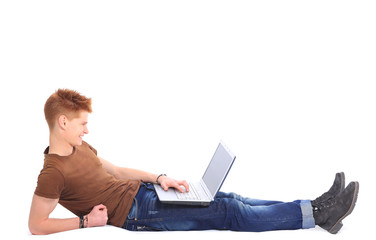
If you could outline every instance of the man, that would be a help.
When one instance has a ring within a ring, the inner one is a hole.
[[[82,140],[83,136],[88,133],[88,114],[92,112],[91,105],[91,99],[81,95],[78,92],[66,89],[60,89],[49,97],[45,104],[45,116],[50,130],[49,147],[44,151],[45,157],[44,166],[39,175],[36,189],[33,198],[29,218],[29,228],[32,234],[46,234],[80,228],[100,226],[108,224],[131,230],[189,230],[226,229],[240,231],[267,231],[272,230],[312,228],[317,224],[331,233],[337,233],[342,226],[342,220],[351,213],[355,206],[359,189],[359,182],[351,182],[345,189],[345,178],[343,173],[337,173],[333,184],[329,191],[312,201],[308,200],[299,200],[292,202],[265,201],[245,198],[233,193],[227,193],[219,192],[209,207],[200,207],[162,204],[158,200],[152,183],[160,184],[164,189],[174,188],[182,192],[190,190],[186,181],[180,181],[170,178],[163,174],[154,174],[134,169],[119,167],[97,156],[97,150]],[[59,203],[79,217],[67,219],[53,219],[48,217]]]

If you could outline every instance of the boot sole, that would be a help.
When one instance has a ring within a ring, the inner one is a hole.
[[[351,205],[349,209],[333,226],[333,227],[328,230],[331,234],[336,234],[342,227],[343,226],[342,221],[344,218],[351,214],[355,206],[357,200],[359,189],[359,184],[358,182],[354,182],[355,184],[355,188],[353,198]]]

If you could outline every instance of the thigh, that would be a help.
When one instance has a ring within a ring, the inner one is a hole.
[[[247,205],[254,206],[271,206],[269,205],[284,203],[280,201],[265,200],[257,199],[242,197],[241,195],[234,193],[232,193],[218,192],[216,198],[222,198],[235,199]]]

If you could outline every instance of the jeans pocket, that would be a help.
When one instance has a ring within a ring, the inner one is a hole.
[[[127,219],[128,220],[137,220],[138,214],[138,203],[136,198],[134,198],[133,202],[128,214]]]
[[[151,183],[144,183],[144,185],[146,189],[146,190],[151,191],[155,191],[154,185]]]

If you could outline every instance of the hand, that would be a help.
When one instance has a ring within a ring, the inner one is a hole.
[[[102,226],[106,225],[108,220],[107,209],[103,204],[101,204],[96,206],[92,209],[92,211],[87,215],[88,217],[88,223],[87,227],[91,227]]]
[[[189,191],[189,187],[188,183],[184,180],[177,180],[170,178],[166,176],[161,176],[159,179],[160,184],[162,188],[166,191],[171,187],[176,189],[182,193],[184,192],[184,189],[180,186],[184,186],[184,187],[188,193]]]

